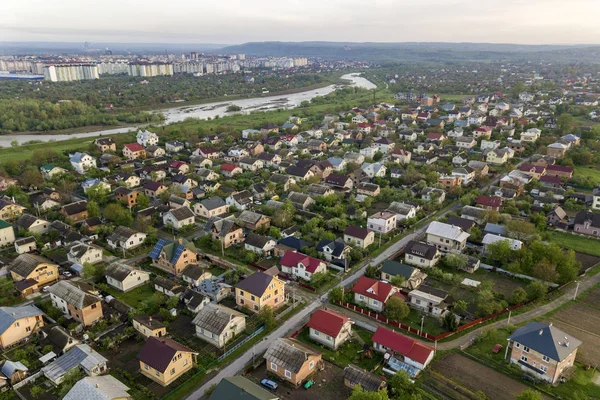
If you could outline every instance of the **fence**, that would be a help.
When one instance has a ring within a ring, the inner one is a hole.
[[[13,389],[17,389],[24,386],[33,381],[38,380],[36,379],[43,375],[43,371],[41,370],[34,374],[13,385]]]
[[[493,271],[509,276],[517,278],[524,279],[532,281],[538,281],[543,283],[548,286],[556,289],[559,285],[555,283],[547,282],[543,280],[536,278],[532,277],[528,275],[513,273],[504,269],[483,263],[479,263],[481,268],[489,271]]]
[[[265,329],[264,325],[263,325],[250,335],[246,338],[231,348],[218,358],[218,362],[222,361],[223,359],[230,355],[239,348],[253,338],[259,334]]]

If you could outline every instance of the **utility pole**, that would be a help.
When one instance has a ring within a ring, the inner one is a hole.
[[[223,238],[220,239],[221,244],[222,256],[224,259],[224,247]]]
[[[577,296],[580,283],[580,281],[575,281],[577,285],[575,291],[574,295],[573,300],[577,300],[576,299]]]
[[[507,322],[507,325],[510,325],[510,322],[512,310],[509,310],[509,314]]]
[[[425,315],[422,316],[421,324],[421,328],[420,331],[422,335],[424,322]]]

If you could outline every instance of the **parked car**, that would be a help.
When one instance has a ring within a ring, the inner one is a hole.
[[[275,382],[267,379],[263,379],[262,381],[261,379],[261,384],[266,387],[270,389],[275,390],[278,388],[278,384]]]

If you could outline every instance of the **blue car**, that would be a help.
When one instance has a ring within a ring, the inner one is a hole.
[[[278,388],[278,384],[275,382],[267,379],[263,379],[262,381],[261,379],[261,384],[266,387],[270,389],[275,390]]]

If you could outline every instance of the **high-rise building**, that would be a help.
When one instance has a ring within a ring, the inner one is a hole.
[[[128,64],[128,74],[131,76],[147,77],[162,76],[168,75],[169,76],[173,75],[174,71],[173,64],[171,63],[159,62],[136,62]]]
[[[56,82],[62,82],[95,79],[99,79],[98,65],[94,64],[55,64],[44,67],[44,78],[49,81]]]
[[[119,74],[128,74],[128,62],[103,62],[98,64],[99,74],[106,74],[110,75]]]

